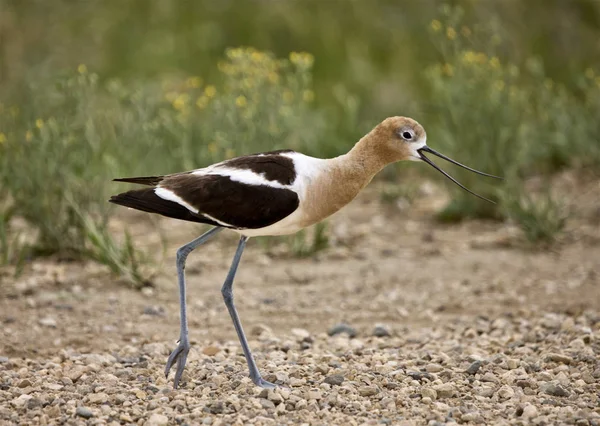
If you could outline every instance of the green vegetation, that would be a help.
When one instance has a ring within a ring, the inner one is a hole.
[[[45,4],[0,0],[0,263],[21,263],[30,256],[53,254],[88,257],[103,263],[138,286],[150,280],[143,253],[136,251],[128,234],[113,236],[107,229],[113,210],[106,200],[109,195],[127,187],[109,182],[113,177],[166,173],[196,168],[241,154],[289,147],[326,158],[343,152],[373,124],[390,115],[410,115],[425,125],[431,146],[477,169],[507,177],[503,185],[452,167],[451,173],[472,189],[499,202],[489,205],[451,186],[453,200],[438,216],[446,222],[474,218],[511,219],[520,225],[529,241],[551,241],[561,232],[566,219],[563,206],[549,195],[534,198],[523,189],[527,177],[550,174],[564,167],[600,167],[600,75],[589,61],[597,47],[598,5],[582,0],[548,6],[544,0],[526,2],[482,2],[467,0],[433,6],[420,1],[354,1],[341,6],[339,2],[237,2],[217,7],[211,0],[192,2],[73,2],[58,1]],[[287,240],[292,253],[304,257],[327,246],[325,227],[318,227],[310,238],[305,233]],[[414,197],[416,187],[385,187],[383,201]],[[14,229],[15,219],[28,223],[27,239]],[[570,23],[568,31],[554,31],[557,15]],[[386,179],[395,180],[404,167],[386,168]],[[533,21],[524,13],[532,8],[539,12]]]
[[[600,113],[597,106],[600,96],[600,81],[591,69],[579,73],[578,84],[582,90],[572,90],[548,77],[541,59],[534,57],[528,57],[522,66],[514,63],[503,53],[507,51],[506,41],[493,28],[473,29],[463,24],[462,9],[445,8],[444,20],[432,20],[430,27],[434,40],[443,56],[443,61],[428,68],[426,75],[430,84],[431,96],[438,101],[439,110],[430,118],[433,124],[432,138],[447,152],[460,152],[460,160],[493,174],[505,176],[506,181],[502,186],[461,169],[452,171],[468,188],[497,201],[497,205],[483,203],[460,189],[452,187],[453,194],[451,203],[438,214],[443,221],[456,221],[467,217],[499,219],[508,216],[521,226],[529,241],[550,240],[563,228],[566,219],[561,215],[562,206],[549,195],[541,202],[524,191],[524,180],[531,176],[551,173],[565,167],[600,165],[600,147],[597,121],[591,117]]]

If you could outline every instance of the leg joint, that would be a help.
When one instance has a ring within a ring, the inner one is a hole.
[[[222,287],[221,292],[224,299],[226,303],[234,301],[233,300],[233,292],[231,288],[227,287]]]

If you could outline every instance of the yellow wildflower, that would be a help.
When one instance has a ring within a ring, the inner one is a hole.
[[[496,80],[498,81],[495,81],[493,86],[495,90],[499,91],[499,92],[504,90],[505,86],[505,82],[501,80]]]
[[[229,159],[235,157],[235,151],[233,149],[229,148],[225,150],[225,157]]]
[[[274,84],[278,83],[279,79],[279,75],[276,72],[272,71],[270,71],[267,77],[269,81],[270,82]]]
[[[442,26],[442,25],[440,21],[436,19],[435,19],[431,21],[430,25],[431,29],[435,32],[439,32],[441,30]]]
[[[88,70],[86,65],[84,64],[80,64],[77,68],[78,73],[81,74],[86,74]]]
[[[202,79],[200,77],[196,76],[192,77],[191,77],[186,80],[186,86],[190,88],[198,88],[200,87],[202,83]]]
[[[217,91],[214,85],[207,85],[204,91],[205,94],[209,99],[214,97],[216,95]]]
[[[475,60],[476,54],[472,50],[468,50],[464,52],[463,53],[462,58],[463,62],[469,64],[474,62]]]
[[[287,103],[291,103],[293,101],[294,97],[294,96],[293,92],[289,90],[285,90],[282,95],[283,100]]]
[[[264,52],[254,51],[251,55],[251,59],[255,62],[261,62],[265,59],[265,55],[266,56]]]
[[[185,93],[178,95],[177,97],[172,103],[173,106],[175,110],[181,111],[186,107],[189,101],[189,94]]]
[[[314,57],[312,54],[305,52],[291,52],[289,55],[290,62],[295,65],[299,67],[306,68],[311,68],[314,62]]]
[[[245,108],[243,107],[247,106],[247,100],[245,96],[241,95],[242,96],[238,96],[235,101],[236,106],[240,108]]]
[[[226,50],[226,54],[229,58],[234,59],[240,58],[243,54],[243,49],[239,48],[235,48],[231,49]]]
[[[475,55],[475,61],[479,63],[480,64],[485,64],[487,61],[487,55],[484,53],[480,52]]]
[[[36,118],[35,124],[38,129],[42,129],[44,126],[44,121],[42,119],[38,118],[37,120]]]
[[[0,144],[2,144],[6,142],[7,140],[7,138],[5,134],[0,132]]]
[[[304,90],[303,93],[303,98],[304,102],[310,103],[311,102],[314,100],[315,96],[314,92],[311,90]]]
[[[490,66],[495,69],[499,67],[500,66],[500,62],[498,58],[494,56],[489,61]]]
[[[33,139],[33,134],[31,130],[27,130],[25,134],[25,139],[28,143],[29,142]]]
[[[593,69],[591,68],[587,68],[585,71],[585,76],[589,79],[594,79],[595,74]]]
[[[217,153],[218,149],[218,146],[216,142],[210,142],[207,147],[209,152],[212,154],[213,154]]]
[[[446,35],[449,40],[453,40],[455,39],[457,34],[456,33],[455,29],[451,27],[448,27],[446,30]]]
[[[463,36],[469,38],[472,33],[470,29],[466,26],[462,26],[461,31],[461,33]]]

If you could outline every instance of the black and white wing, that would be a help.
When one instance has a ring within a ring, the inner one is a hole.
[[[290,151],[277,151],[269,153],[257,154],[235,158],[203,169],[173,175],[116,179],[120,181],[148,185],[153,187],[125,192],[111,197],[110,202],[140,210],[182,220],[204,223],[236,229],[257,229],[271,225],[283,219],[295,211],[299,205],[298,194],[291,188],[296,176],[294,161],[289,156],[281,155]]]

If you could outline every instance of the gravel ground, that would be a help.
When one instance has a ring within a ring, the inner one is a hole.
[[[266,379],[282,385],[276,391],[262,391],[251,383],[239,344],[218,290],[235,247],[235,236],[225,237],[189,258],[190,335],[192,346],[181,388],[175,392],[162,372],[178,332],[177,292],[172,257],[164,266],[165,274],[156,279],[156,287],[139,292],[117,282],[98,265],[47,261],[36,262],[18,280],[0,270],[0,424],[179,424],[238,425],[265,424],[348,425],[533,424],[600,425],[600,230],[596,205],[581,206],[564,242],[550,250],[532,251],[521,246],[512,226],[471,222],[446,228],[426,220],[443,200],[406,208],[383,207],[375,194],[367,193],[332,220],[332,248],[310,259],[292,259],[280,245],[266,252],[256,243],[248,247],[236,283],[236,301],[259,366]],[[170,252],[199,232],[197,228],[160,221],[169,232]],[[127,225],[151,246],[156,243],[156,233],[137,215]],[[600,191],[595,180],[592,195]],[[581,183],[572,183],[581,192]]]
[[[292,329],[289,336],[276,336],[264,325],[253,330],[253,346],[257,349],[258,361],[268,379],[282,385],[280,389],[269,391],[257,389],[247,377],[247,368],[236,341],[211,342],[191,352],[183,387],[175,392],[161,373],[171,346],[163,343],[109,348],[109,352],[84,354],[64,349],[50,359],[2,359],[0,419],[8,423],[34,424],[71,423],[110,424],[131,423],[161,425],[177,423],[200,424],[430,424],[468,423],[481,424],[600,424],[599,394],[600,390],[600,342],[593,336],[599,332],[600,317],[588,313],[575,317],[548,313],[539,317],[478,318],[475,322],[458,320],[433,328],[423,328],[404,334],[383,337],[313,334],[304,329]]]

